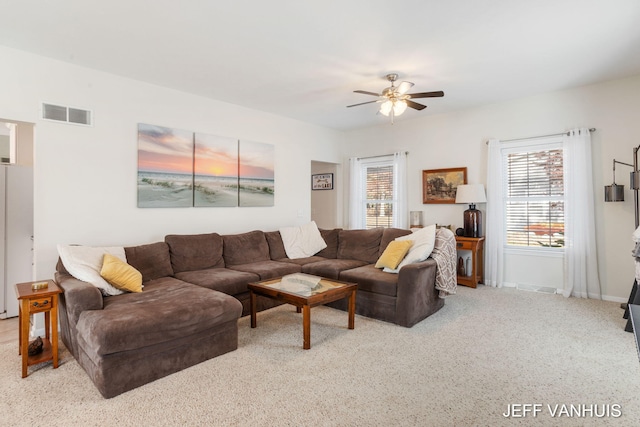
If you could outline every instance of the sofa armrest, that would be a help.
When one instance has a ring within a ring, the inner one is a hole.
[[[56,282],[63,291],[59,298],[59,318],[61,338],[65,345],[77,360],[79,356],[78,353],[76,324],[82,312],[89,310],[101,310],[103,307],[103,298],[99,289],[88,283],[77,279],[67,273],[55,272],[55,278]]]
[[[425,261],[404,266],[399,272],[397,287],[397,299],[396,303],[397,323],[402,326],[410,327],[432,314],[442,307],[444,301],[439,298],[439,293],[435,286],[435,280],[437,265],[433,259],[430,258]]]
[[[56,273],[55,278],[58,285],[63,291],[62,297],[64,306],[63,309],[66,311],[69,322],[75,325],[81,313],[87,310],[99,310],[103,308],[103,297],[99,289],[89,283],[79,280],[68,274],[60,273]]]

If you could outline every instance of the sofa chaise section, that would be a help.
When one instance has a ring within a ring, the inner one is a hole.
[[[62,339],[104,397],[109,398],[216,356],[235,350],[238,344],[237,323],[243,308],[236,299],[223,293],[185,282],[172,276],[168,244],[163,242],[124,249],[129,263],[143,274],[144,292],[103,297],[99,290],[91,285],[73,278],[59,267],[55,278],[64,291],[60,298]]]

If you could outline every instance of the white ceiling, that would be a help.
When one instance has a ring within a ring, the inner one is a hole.
[[[400,73],[400,79],[416,83],[411,92],[444,90],[445,98],[422,99],[428,108],[420,112],[409,109],[398,121],[597,82],[640,74],[640,0],[345,0],[150,0],[58,0],[0,0],[4,20],[0,26],[0,44],[96,69],[336,129],[352,129],[388,122],[389,118],[376,114],[377,103],[348,109],[346,105],[373,100],[366,95],[352,93],[357,89],[379,92],[388,85],[383,76],[389,72]]]

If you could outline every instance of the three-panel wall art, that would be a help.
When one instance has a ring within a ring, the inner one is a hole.
[[[274,206],[274,145],[169,128],[146,124],[138,124],[138,208],[174,207],[237,207]]]

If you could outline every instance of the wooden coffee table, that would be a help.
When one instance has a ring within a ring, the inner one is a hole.
[[[249,283],[251,312],[251,327],[256,328],[257,307],[256,302],[257,294],[296,306],[298,312],[302,311],[303,319],[303,349],[310,349],[310,308],[344,298],[349,298],[348,322],[348,329],[354,329],[355,308],[357,284],[313,276],[305,275],[309,277],[314,277],[319,280],[319,285],[314,290],[294,289],[286,283],[287,277],[295,275],[290,275],[279,278],[261,281],[256,283]],[[306,276],[303,274],[297,274],[294,276]]]

